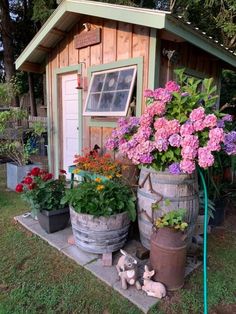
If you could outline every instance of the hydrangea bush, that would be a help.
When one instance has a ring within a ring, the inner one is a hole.
[[[118,122],[118,127],[113,131],[111,136],[106,143],[106,147],[111,150],[117,150],[126,155],[134,164],[149,166],[157,170],[164,171],[167,167],[172,174],[186,173],[190,174],[195,171],[197,165],[204,169],[213,165],[215,160],[215,154],[223,148],[228,155],[236,154],[236,131],[227,132],[227,124],[232,122],[232,116],[220,112],[217,108],[217,103],[216,86],[212,85],[213,79],[198,80],[194,78],[185,76],[183,69],[176,71],[178,82],[172,81],[167,82],[164,88],[158,88],[154,90],[146,90],[144,93],[147,105],[145,110],[140,118],[135,117],[121,118]]]

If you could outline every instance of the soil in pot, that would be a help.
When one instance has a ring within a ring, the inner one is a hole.
[[[47,233],[52,233],[65,229],[68,225],[69,220],[70,216],[69,212],[69,208],[64,208],[64,209],[49,211],[45,210],[41,210],[37,213],[37,217],[40,225]]]

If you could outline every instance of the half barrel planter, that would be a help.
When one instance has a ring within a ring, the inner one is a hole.
[[[181,208],[186,209],[186,213],[185,220],[188,224],[187,236],[186,240],[187,244],[191,243],[194,233],[198,216],[199,208],[199,194],[197,174],[183,174],[175,175],[171,174],[167,171],[158,172],[151,168],[142,168],[140,173],[139,182],[139,187],[137,192],[138,202],[138,220],[140,236],[140,239],[143,246],[150,249],[150,239],[152,232],[152,224],[151,220],[154,220],[167,212]],[[158,204],[158,209],[153,209],[151,205]]]
[[[92,215],[77,213],[70,205],[70,213],[72,228],[73,233],[75,241],[75,245],[86,252],[99,254],[110,253],[114,252],[122,248],[127,240],[130,223],[130,220],[127,212],[122,213],[113,215],[108,217],[100,216],[102,217],[96,217]]]

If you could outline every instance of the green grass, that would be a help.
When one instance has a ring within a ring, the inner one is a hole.
[[[22,227],[15,223],[13,219],[14,216],[27,211],[27,206],[16,193],[7,191],[5,187],[5,167],[0,165],[0,314],[51,314],[63,313],[102,314],[132,314],[141,313],[135,306],[97,279],[89,272],[72,261],[40,239],[28,232]],[[209,308],[213,308],[217,305],[234,303],[236,294],[236,279],[235,272],[236,250],[236,234],[225,232],[210,235],[209,240]],[[199,314],[203,312],[202,299],[202,272],[200,268],[188,278],[185,288],[176,293],[167,300],[161,302],[151,310],[149,314]]]

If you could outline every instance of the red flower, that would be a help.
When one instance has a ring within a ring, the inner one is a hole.
[[[32,183],[33,181],[33,179],[32,178],[28,176],[29,177],[25,177],[22,183],[24,183],[28,185]]]
[[[38,176],[40,172],[40,168],[36,167],[34,167],[31,171],[31,175],[36,176]]]
[[[20,193],[23,192],[23,184],[19,183],[21,184],[17,184],[16,189],[15,187],[16,192]]]
[[[36,184],[34,183],[33,183],[29,185],[28,188],[30,190],[32,190],[36,188]]]
[[[66,174],[67,172],[65,170],[61,169],[59,170],[60,174]]]
[[[48,173],[46,174],[42,177],[43,182],[44,181],[47,181],[52,179],[53,178],[53,174],[49,173]]]

